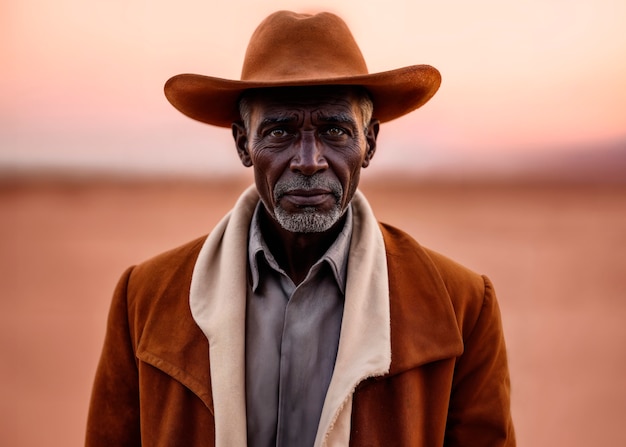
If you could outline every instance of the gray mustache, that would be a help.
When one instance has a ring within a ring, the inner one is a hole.
[[[339,181],[335,179],[330,179],[319,175],[307,176],[298,175],[288,179],[277,182],[274,188],[274,199],[278,200],[287,193],[294,190],[326,189],[330,190],[337,199],[341,198],[343,194],[343,188]]]

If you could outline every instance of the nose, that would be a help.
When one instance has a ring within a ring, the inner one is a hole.
[[[290,169],[294,172],[309,176],[324,170],[328,169],[328,164],[323,154],[323,146],[317,139],[315,135],[306,133],[302,135],[299,141],[295,146],[295,153],[290,162]]]

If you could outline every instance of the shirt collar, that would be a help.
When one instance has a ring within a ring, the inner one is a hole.
[[[345,288],[347,273],[348,256],[353,224],[353,213],[350,205],[345,212],[346,217],[343,229],[323,256],[317,261],[313,267],[323,262],[327,263],[333,273],[338,286],[345,295]],[[259,271],[258,254],[261,253],[269,266],[280,273],[284,274],[267,245],[260,228],[260,215],[262,204],[263,203],[259,201],[253,214],[249,232],[248,249],[248,259],[250,267],[252,284],[252,289],[256,290],[259,284],[260,276]]]

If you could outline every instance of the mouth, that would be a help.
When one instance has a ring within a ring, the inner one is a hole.
[[[318,206],[323,204],[330,199],[334,200],[334,194],[331,190],[316,188],[311,189],[295,189],[287,191],[280,198],[286,200],[297,207],[309,207]]]

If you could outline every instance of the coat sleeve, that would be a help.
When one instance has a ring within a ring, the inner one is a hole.
[[[105,447],[117,446],[122,447],[141,446],[139,419],[139,393],[137,364],[132,340],[127,301],[127,286],[132,267],[124,273],[115,290],[108,318],[105,340],[94,382],[89,410],[86,434],[86,447]]]
[[[513,447],[516,443],[510,411],[510,379],[508,369],[506,351],[500,313],[493,286],[487,278],[483,277],[485,285],[482,307],[475,323],[464,338],[464,352],[457,362],[455,371],[446,432],[445,447],[461,446],[488,447]]]

